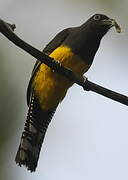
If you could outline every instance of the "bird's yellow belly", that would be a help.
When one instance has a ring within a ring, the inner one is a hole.
[[[58,73],[55,72],[45,64],[41,64],[35,76],[33,83],[33,87],[36,95],[40,103],[42,109],[45,110],[51,109],[57,106],[60,101],[64,98],[69,87],[72,86],[73,83],[72,83],[67,79]],[[55,60],[59,61],[66,67],[79,74],[80,75],[82,75],[88,70],[89,66],[90,65],[85,64],[78,56],[74,55],[70,48],[64,46],[60,46],[49,55],[49,56],[54,58]]]

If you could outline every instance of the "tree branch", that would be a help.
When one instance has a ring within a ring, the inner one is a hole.
[[[24,50],[31,55],[43,63],[47,65],[54,70],[67,78],[77,84],[81,86],[84,90],[88,91],[92,91],[102,95],[116,101],[121,103],[125,105],[128,105],[128,97],[126,96],[110,90],[96,84],[90,81],[85,77],[81,77],[67,68],[66,68],[63,66],[57,61],[45,54],[40,51],[27,43],[21,39],[13,32],[16,27],[13,23],[11,26],[11,24],[4,22],[1,18],[0,20],[0,32],[12,42],[19,47]]]

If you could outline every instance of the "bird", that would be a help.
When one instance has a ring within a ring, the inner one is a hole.
[[[29,83],[27,91],[27,99],[28,111],[24,129],[16,156],[15,161],[20,166],[24,165],[30,172],[36,171],[37,166],[41,149],[48,126],[51,121],[54,114],[59,104],[64,98],[68,89],[74,84],[72,82],[62,75],[56,72],[46,65],[37,60],[34,66]],[[84,73],[88,71],[88,70],[92,64],[95,55],[100,45],[101,40],[111,27],[115,26],[117,32],[120,32],[120,26],[116,22],[116,21],[103,14],[95,14],[89,18],[86,22],[79,26],[67,28],[58,33],[46,46],[41,53],[44,53],[75,73],[82,77]]]

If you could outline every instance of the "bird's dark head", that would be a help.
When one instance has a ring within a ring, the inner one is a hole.
[[[96,34],[100,37],[104,36],[111,27],[115,27],[117,32],[119,33],[121,32],[121,28],[120,27],[114,19],[112,19],[105,15],[101,14],[96,14],[94,15],[85,22],[81,27],[82,27],[86,28],[87,31],[87,29],[91,32],[90,33],[94,32],[93,33],[95,36]]]
[[[83,60],[86,60],[86,63],[91,64],[96,52],[97,52],[98,48],[99,48],[100,42],[102,38],[108,31],[111,27],[115,27],[117,32],[121,32],[121,29],[114,19],[112,19],[105,15],[101,14],[96,14],[91,17],[83,24],[80,26],[75,28],[71,28],[71,32],[67,39],[64,42],[64,44],[68,46],[72,49],[74,53],[79,55]]]

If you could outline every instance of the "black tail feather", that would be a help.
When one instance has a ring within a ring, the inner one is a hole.
[[[41,148],[44,138],[46,131],[51,120],[55,112],[56,108],[45,111],[42,110],[33,92],[32,94],[29,106],[27,117],[24,130],[22,134],[21,140],[17,154],[15,160],[19,165],[19,166],[24,165],[26,166],[28,170],[33,171],[36,169],[38,161]]]

